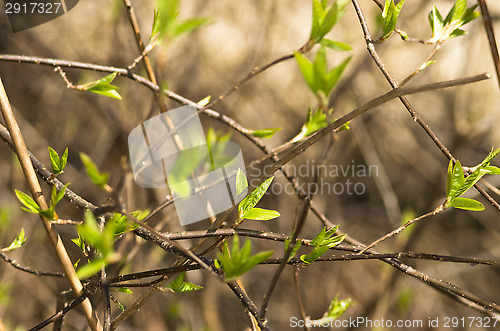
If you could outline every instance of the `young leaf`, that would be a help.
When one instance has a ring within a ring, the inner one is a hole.
[[[309,109],[308,115],[299,135],[302,137],[306,137],[319,130],[327,126],[328,126],[329,122],[327,118],[327,114],[323,112],[319,107],[314,113],[311,113],[311,109]]]
[[[236,177],[236,186],[237,196],[239,196],[248,186],[248,182],[244,172],[239,168],[238,169]]]
[[[337,230],[339,226],[338,225],[326,231],[326,227],[324,227],[316,237],[311,241],[311,245],[314,245],[312,252],[306,255],[302,255],[300,258],[304,263],[309,264],[316,260],[317,258],[321,256],[327,251],[331,248],[337,245],[343,241],[346,235],[333,236]]]
[[[346,58],[341,64],[336,67],[335,67],[326,74],[326,78],[327,84],[325,89],[324,90],[326,96],[328,96],[332,90],[336,85],[340,78],[347,65],[350,61],[351,57]]]
[[[168,285],[165,287],[175,292],[187,292],[199,290],[203,288],[204,287],[188,282],[184,282],[184,280],[186,272],[184,271],[178,276]]]
[[[196,18],[191,18],[183,21],[176,25],[174,29],[173,30],[173,36],[174,38],[180,36],[180,35],[192,32],[200,28],[205,25],[212,23],[212,20],[208,18],[198,17],[194,17]]]
[[[331,49],[337,51],[348,51],[352,50],[352,47],[347,44],[337,41],[333,41],[329,39],[323,38],[320,43],[323,46]]]
[[[343,315],[346,310],[350,307],[351,303],[352,302],[350,298],[343,300],[339,300],[338,297],[338,293],[336,296],[331,302],[328,309],[323,316],[323,318],[334,319],[336,319],[342,315]]]
[[[484,205],[480,202],[472,199],[458,197],[451,200],[450,205],[452,207],[466,210],[477,211],[481,211],[485,209]]]
[[[463,170],[460,161],[457,160],[457,161],[454,166],[451,175],[449,192],[447,197],[451,198],[452,199],[458,197],[457,193],[459,190],[463,185],[465,181]]]
[[[294,56],[297,62],[299,69],[300,70],[303,77],[310,88],[313,92],[316,92],[315,83],[315,76],[313,64],[306,56],[301,53],[295,51]]]
[[[263,196],[269,187],[271,183],[274,178],[274,176],[272,176],[265,181],[257,188],[240,202],[238,208],[238,210],[240,214],[244,214],[251,209],[255,207],[255,206],[260,200]]]
[[[385,6],[382,14],[383,20],[383,34],[381,39],[386,39],[391,36],[394,31],[396,27],[398,17],[403,5],[405,0],[399,1],[397,5],[394,2],[394,0],[386,0]]]
[[[132,294],[133,294],[133,291],[131,290],[127,287],[121,287],[116,289],[118,290],[118,291],[123,293]]]
[[[274,219],[280,216],[279,212],[275,210],[271,210],[258,208],[252,208],[243,214],[241,218],[243,219],[258,220],[269,220]]]
[[[88,91],[106,96],[122,100],[122,98],[116,90],[119,88],[110,83],[116,78],[117,73],[113,73],[98,80],[88,83],[80,85],[81,89],[85,91]]]
[[[61,165],[61,160],[57,152],[49,146],[48,148],[49,152],[49,156],[52,170],[52,172],[54,175],[58,174],[62,172]]]
[[[55,194],[51,194],[51,202],[54,206],[63,198],[68,186],[71,183],[66,183],[61,189],[60,191]],[[54,191],[55,186],[53,186],[53,192],[55,192],[55,189]]]
[[[96,185],[101,187],[105,187],[108,181],[109,177],[109,173],[106,172],[102,173],[99,171],[96,165],[88,155],[84,153],[80,153],[81,160],[85,167],[87,173],[92,182]]]
[[[154,14],[153,21],[152,30],[150,38],[150,43],[154,43],[158,40],[160,32],[160,24],[159,13],[157,9],[154,9]]]
[[[2,252],[6,252],[14,250],[20,248],[27,240],[26,236],[25,238],[25,233],[24,229],[21,229],[20,233],[18,235],[9,246],[3,249],[1,249]]]
[[[252,131],[252,135],[253,135],[260,138],[271,138],[275,133],[276,132],[282,129],[281,127],[279,128],[271,128],[259,130],[254,130]]]
[[[24,205],[24,207],[20,207],[24,210],[32,213],[39,214],[41,210],[41,209],[35,201],[29,196],[23,192],[16,190],[15,191],[16,196],[20,202]]]
[[[106,261],[102,258],[100,258],[91,261],[85,265],[79,268],[76,273],[79,279],[84,279],[89,277],[99,272],[106,265]]]
[[[208,95],[208,96],[199,101],[197,104],[203,107],[207,105],[210,102],[211,96],[212,95]]]

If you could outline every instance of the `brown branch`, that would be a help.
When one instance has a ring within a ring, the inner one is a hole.
[[[8,129],[12,138],[15,150],[18,157],[33,198],[42,210],[49,209],[44,197],[34,169],[32,164],[23,138],[13,112],[1,79],[0,80],[0,95],[1,111]],[[41,217],[42,222],[61,266],[69,282],[76,297],[82,295],[83,286],[77,276],[75,270],[61,239],[59,235],[49,220]],[[82,304],[86,318],[90,328],[94,331],[102,329],[94,314],[90,300],[84,299]]]
[[[388,71],[375,49],[368,26],[357,0],[351,0],[360,23],[368,51],[374,61],[381,71],[383,75],[389,83],[394,90],[398,87],[398,84]],[[448,149],[438,138],[426,123],[416,112],[413,107],[405,96],[402,95],[398,97],[410,114],[413,120],[417,122],[422,127],[426,133],[437,146],[445,155],[450,160],[456,162],[456,158],[451,153]],[[476,183],[474,186],[480,194],[488,200],[496,209],[500,211],[500,204],[493,199],[485,190]]]
[[[490,47],[495,68],[497,76],[497,82],[500,89],[500,58],[498,48],[496,41],[492,24],[492,19],[487,7],[486,0],[478,0],[479,5],[481,12],[484,25]]]

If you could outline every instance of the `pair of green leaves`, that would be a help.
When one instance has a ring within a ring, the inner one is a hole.
[[[98,253],[98,257],[90,261],[85,265],[77,269],[77,275],[80,279],[87,278],[98,272],[115,258],[114,249],[115,226],[116,222],[112,220],[107,222],[103,230],[101,231],[93,214],[87,210],[84,215],[84,223],[78,227],[78,233],[79,237],[71,240],[85,253],[85,244],[90,245],[96,249]]]
[[[396,28],[397,21],[405,0],[401,0],[396,5],[393,0],[386,0],[384,8],[382,15],[382,28],[383,32],[380,41],[384,40],[390,37]]]
[[[203,287],[189,282],[184,282],[186,271],[184,271],[178,276],[169,284],[165,287],[170,291],[175,292],[189,292],[198,290],[203,289]]]
[[[257,188],[240,202],[238,206],[238,219],[241,220],[245,219],[258,220],[269,220],[274,219],[280,216],[279,212],[275,210],[271,210],[259,208],[256,208],[255,205],[259,202],[266,192],[275,176],[269,178],[265,181]],[[248,186],[247,180],[242,170],[239,168],[236,177],[236,185],[237,195],[241,194]]]
[[[478,17],[480,13],[475,11],[477,4],[467,9],[467,0],[456,0],[456,1],[444,20],[437,8],[434,6],[428,17],[431,28],[432,34],[431,38],[428,42],[435,43],[441,43],[448,39],[462,35],[467,32],[459,28]]]
[[[344,12],[345,7],[350,0],[338,0],[329,5],[327,0],[313,0],[312,15],[312,27],[310,35],[309,44],[312,45],[320,43],[324,46],[337,50],[347,50],[351,48],[348,45],[323,38],[334,26],[340,19]]]
[[[68,148],[66,148],[62,156],[60,157],[56,151],[50,147],[48,147],[51,166],[53,175],[56,176],[59,174],[63,173],[64,170],[67,163],[68,155]]]
[[[190,18],[183,20],[179,20],[177,17],[179,13],[180,0],[158,0],[157,3],[158,9],[154,11],[152,31],[149,43],[164,42],[162,41],[171,42],[183,35],[196,30],[212,22],[211,18],[198,17]]]
[[[55,208],[57,204],[64,196],[66,190],[69,183],[61,188],[58,193],[55,186],[52,187],[51,194],[51,200],[48,209],[42,210],[40,207],[30,196],[23,192],[15,189],[15,193],[18,199],[23,205],[22,209],[31,213],[38,214],[46,219],[51,220],[56,220],[59,218],[55,212]]]
[[[81,267],[76,271],[79,278],[88,278],[101,270],[101,269],[117,259],[117,256],[114,252],[114,241],[116,237],[128,231],[130,231],[138,227],[138,224],[133,223],[125,216],[115,212],[112,217],[107,220],[106,224],[101,231],[94,216],[90,211],[86,211],[84,215],[84,223],[78,227],[78,238],[71,239],[82,251],[86,256],[86,249],[85,245],[91,245],[97,252],[97,258],[91,260],[85,265]],[[141,220],[149,214],[149,211],[135,211],[130,214]]]
[[[239,243],[239,236],[235,234],[232,241],[232,248],[230,252],[227,241],[224,242],[222,252],[218,252],[218,258],[216,261],[216,266],[224,268],[225,280],[228,282],[236,279],[247,272],[260,263],[272,256],[273,251],[268,251],[260,252],[252,256],[251,253],[251,243],[248,238],[241,249]]]
[[[345,235],[335,236],[334,235],[337,230],[339,226],[333,227],[327,231],[325,227],[321,230],[319,234],[310,242],[314,247],[310,253],[306,255],[301,255],[300,259],[305,263],[309,264],[313,262],[320,257],[327,251],[340,243],[345,239]]]
[[[92,92],[98,94],[117,99],[121,100],[122,99],[121,95],[117,91],[118,87],[110,83],[117,77],[117,73],[115,72],[95,81],[80,85],[77,88],[80,90]]]
[[[294,142],[298,141],[327,126],[336,120],[333,118],[327,118],[331,113],[333,109],[331,109],[327,112],[323,111],[320,107],[313,112],[309,108],[308,114],[299,134],[290,141]],[[340,128],[341,131],[350,129],[348,122],[343,125]]]
[[[318,52],[314,61],[311,61],[300,52],[295,52],[294,55],[301,73],[312,92],[318,97],[321,104],[326,106],[327,102],[327,98],[339,80],[351,57],[349,57],[337,66],[329,70],[326,59],[326,52],[324,47],[321,47]]]
[[[496,175],[500,175],[500,168],[490,165],[491,160],[497,156],[500,152],[500,149],[492,150],[481,163],[474,167],[470,168],[471,174],[465,178],[463,168],[459,160],[454,164],[450,159],[447,175],[446,198],[443,208],[451,207],[468,210],[477,211],[484,210],[484,205],[480,202],[476,200],[467,198],[460,197],[471,188],[486,174]]]

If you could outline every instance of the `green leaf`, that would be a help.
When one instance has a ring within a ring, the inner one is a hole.
[[[450,181],[450,186],[448,194],[450,195],[446,196],[452,199],[458,197],[457,193],[463,185],[465,181],[463,170],[463,169],[459,160],[458,159],[453,168]]]
[[[49,209],[46,209],[39,212],[39,215],[43,217],[48,220],[55,220],[55,211],[52,205]]]
[[[473,166],[470,170],[473,172],[477,170],[478,168],[483,167],[489,166],[489,164],[500,152],[500,148],[496,149],[492,148],[488,154],[482,162],[474,167]]]
[[[336,319],[345,313],[346,310],[350,307],[351,303],[352,302],[350,298],[343,300],[339,300],[338,297],[338,293],[336,296],[331,302],[328,309],[323,316],[323,318],[332,319]]]
[[[106,172],[102,173],[99,171],[96,165],[88,155],[84,153],[80,153],[80,157],[85,167],[87,173],[92,182],[96,185],[100,187],[104,187],[107,183],[109,178],[109,173]]]
[[[244,172],[239,168],[238,169],[236,177],[236,188],[237,194],[235,195],[239,196],[246,188],[247,190],[248,184],[247,179]]]
[[[346,58],[341,64],[336,67],[335,67],[327,73],[326,77],[327,85],[325,90],[324,88],[325,95],[328,96],[334,87],[335,87],[339,80],[348,63],[350,62],[351,58],[351,57]]]
[[[319,247],[314,247],[313,251],[310,253],[306,255],[301,255],[300,258],[304,263],[309,264],[313,262],[318,258],[322,256],[325,252],[329,250],[330,249],[326,246],[317,246]]]
[[[24,210],[32,213],[39,214],[41,210],[41,209],[35,201],[29,196],[23,192],[16,190],[15,191],[16,196],[20,202],[24,205],[24,207],[20,207]]]
[[[9,246],[1,250],[2,252],[6,252],[14,250],[19,248],[27,241],[27,237],[25,237],[25,233],[24,229],[21,229],[20,233],[18,235]]]
[[[194,17],[196,18],[191,18],[181,22],[177,24],[173,30],[173,36],[174,38],[180,36],[180,35],[192,32],[200,28],[205,25],[212,23],[212,20],[208,18]]]
[[[117,288],[117,291],[124,293],[130,294],[134,294],[132,293],[134,292],[127,287],[119,287],[121,288]]]
[[[452,207],[466,210],[477,211],[481,211],[485,209],[484,205],[480,202],[472,199],[458,197],[451,200],[450,205]]]
[[[274,219],[280,216],[279,212],[275,210],[271,210],[258,208],[252,208],[243,214],[241,218],[243,219],[260,220],[269,220]]]
[[[218,253],[218,260],[224,270],[225,276],[226,282],[236,279],[250,270],[258,264],[272,256],[273,251],[266,251],[258,253],[255,255],[251,256],[251,242],[247,239],[242,248],[239,247],[239,237],[235,234],[233,238],[233,242],[230,256],[228,251],[223,249],[223,251]]]
[[[446,197],[451,197],[450,191],[451,189],[451,185],[453,177],[453,162],[450,158],[448,169],[447,172],[446,191]]]
[[[436,6],[434,5],[432,10],[429,14],[429,22],[431,27],[432,35],[432,39],[440,32],[443,26],[443,19]]]
[[[324,15],[324,7],[320,0],[313,0],[312,3],[313,7],[312,8],[312,27],[310,37],[311,40],[314,40],[319,39],[319,27],[321,23],[322,19]]]
[[[160,33],[160,29],[161,25],[159,17],[159,11],[156,9],[154,9],[154,14],[153,21],[152,30],[150,38],[150,43],[153,42],[153,43],[157,41],[159,37]]]
[[[383,31],[382,39],[386,39],[391,36],[394,31],[396,27],[398,17],[403,5],[406,0],[402,0],[396,5],[393,0],[386,0],[386,1],[383,13],[382,12],[383,21],[382,25]]]
[[[272,128],[257,130],[252,131],[252,135],[257,137],[264,138],[271,138],[275,133],[276,132],[282,129],[281,127],[279,128]]]
[[[80,248],[82,252],[85,252],[85,244],[81,237],[80,236],[77,238],[72,238],[71,241]],[[76,267],[75,268],[76,270]]]
[[[486,166],[481,169],[483,169],[488,172],[487,173],[487,174],[494,175],[500,175],[500,168],[493,166]]]
[[[63,198],[69,184],[70,183],[68,183],[64,185],[58,193],[55,184],[52,188],[51,195],[51,205],[56,206],[59,201]]]
[[[80,279],[84,279],[89,277],[97,273],[102,270],[102,268],[106,265],[106,261],[102,258],[100,258],[91,261],[85,265],[79,268],[76,273],[78,278]]]
[[[466,10],[467,6],[467,0],[457,0],[452,8],[451,12],[453,13],[451,17],[451,22],[458,20],[461,20]]]
[[[115,78],[118,73],[113,73],[98,80],[88,83],[81,85],[82,90],[91,92],[118,99],[122,99],[120,95],[115,91],[119,88],[109,83],[111,83]]]
[[[120,302],[116,300],[113,300],[113,301],[116,305],[121,311],[125,311],[125,306]]]
[[[261,199],[266,192],[275,176],[272,176],[266,180],[257,188],[240,202],[238,208],[238,210],[240,214],[244,214],[248,211],[255,207],[255,206]]]
[[[478,4],[475,4],[475,5],[467,9],[466,10],[463,15],[462,18],[462,25],[464,25],[475,19],[481,15],[479,12],[475,11],[475,10],[478,6]]]
[[[323,38],[320,43],[320,45],[331,49],[337,51],[348,51],[352,50],[352,47],[349,45],[345,43],[337,41],[333,41],[329,39]]]
[[[328,126],[329,122],[327,118],[327,114],[322,111],[320,107],[312,114],[310,108],[305,122],[301,130],[301,136],[306,137],[319,130],[327,126]]]
[[[344,13],[344,9],[348,2],[351,2],[348,0],[342,0],[334,1],[331,5],[327,7],[327,1],[313,0],[313,10],[312,25],[310,37],[310,41],[315,44],[320,42],[325,35],[329,32],[340,19]]]
[[[208,95],[208,96],[199,101],[197,104],[203,107],[207,105],[210,102],[211,96],[212,95]]]
[[[203,287],[192,283],[186,282],[184,282],[184,280],[186,272],[184,271],[178,276],[168,285],[165,287],[175,292],[187,292],[199,290],[203,288]]]
[[[338,225],[326,231],[326,226],[320,232],[309,244],[314,245],[312,252],[306,255],[302,255],[300,258],[304,263],[309,264],[311,263],[321,256],[327,251],[340,243],[344,240],[345,236],[346,235],[334,236],[339,226]]]
[[[313,63],[302,54],[298,52],[295,52],[294,55],[300,71],[303,77],[310,88],[315,94],[316,92],[315,81],[315,76]]]
[[[61,172],[60,165],[60,160],[59,156],[55,150],[53,150],[49,145],[48,149],[49,151],[49,155],[52,171],[53,174],[56,174]]]

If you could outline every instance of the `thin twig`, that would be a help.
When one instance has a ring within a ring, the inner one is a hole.
[[[445,210],[446,209],[441,205],[437,207],[437,208],[430,212],[413,219],[406,222],[406,223],[387,234],[374,241],[361,250],[358,254],[363,254],[368,250],[372,248],[381,242],[399,233],[411,225],[430,216],[433,216],[438,214]]]
[[[0,78],[0,95],[1,111],[8,129],[12,138],[16,153],[18,157],[32,195],[35,200],[42,210],[49,209],[43,195],[26,147],[25,143],[9,102],[8,97]],[[82,295],[83,287],[77,275],[72,263],[61,239],[59,235],[51,223],[46,219],[40,216],[43,224],[59,262],[69,282],[76,297]],[[93,309],[90,300],[86,299],[82,302],[85,315],[90,328],[94,331],[97,331],[101,329],[98,321],[94,315]]]
[[[126,8],[128,17],[131,25],[140,54],[143,55],[142,57],[145,69],[151,82],[156,85],[158,84],[154,72],[152,65],[147,54],[151,50],[147,50],[143,43],[138,22],[133,8],[130,0],[122,0]],[[155,91],[155,95],[157,102],[160,107],[160,111],[163,113],[167,111],[165,104],[162,101],[161,95],[159,90]],[[127,69],[131,71],[131,68]]]
[[[0,256],[4,261],[8,263],[15,268],[22,271],[32,274],[36,276],[46,276],[63,278],[65,277],[64,273],[55,272],[43,271],[36,270],[22,265],[20,264],[15,260],[9,257],[3,252],[0,251]]]
[[[371,56],[392,88],[394,89],[398,88],[398,84],[388,71],[375,49],[368,26],[357,0],[351,0],[360,23],[368,51]],[[437,137],[426,122],[419,116],[405,96],[402,95],[398,97],[410,114],[412,118],[423,128],[426,133],[436,145],[445,155],[450,160],[456,162],[456,158],[451,153],[448,149]],[[500,204],[494,199],[482,188],[476,183],[474,186],[480,194],[488,200],[496,209],[500,211]]]
[[[496,41],[492,24],[492,19],[487,7],[486,0],[478,0],[479,5],[481,12],[483,21],[488,39],[497,76],[497,82],[500,89],[500,58],[498,48]]]

